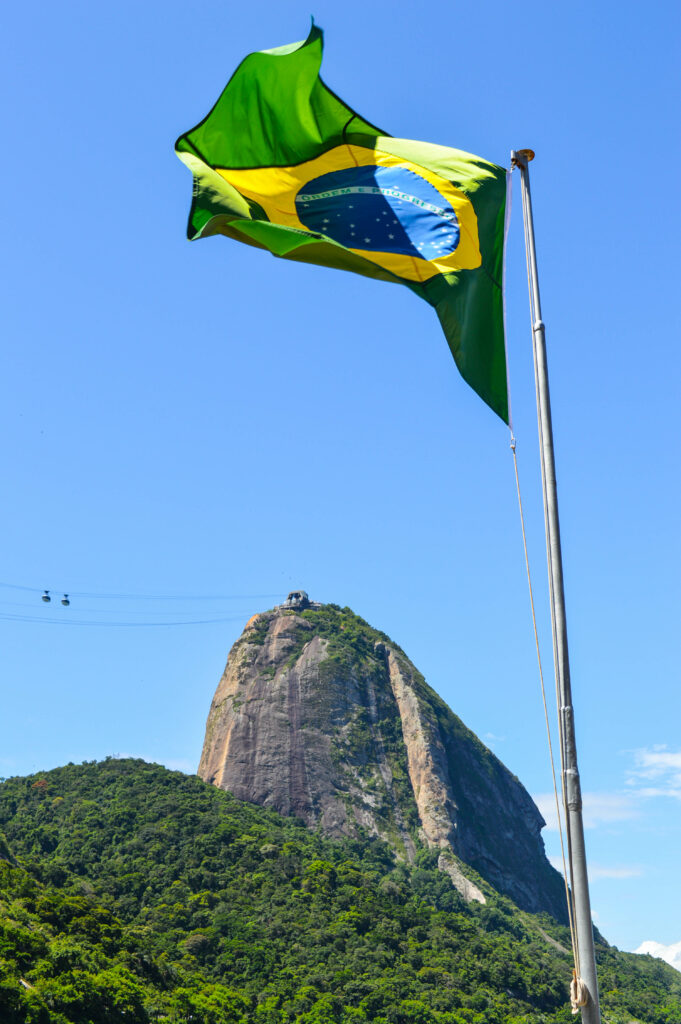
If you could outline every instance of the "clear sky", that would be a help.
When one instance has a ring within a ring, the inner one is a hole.
[[[200,754],[205,717],[230,647],[248,618],[302,585],[314,599],[347,605],[396,639],[455,710],[542,801],[550,782],[507,429],[460,380],[432,310],[406,289],[320,268],[288,263],[225,239],[184,240],[192,180],[173,153],[173,141],[206,113],[245,54],[305,38],[310,10],[288,0],[222,5],[153,0],[106,5],[72,1],[13,5],[6,12],[0,66],[4,97],[2,305],[6,348],[0,384],[1,582],[2,699],[0,773],[9,776],[113,754],[134,754],[193,772]],[[679,681],[679,273],[677,5],[670,2],[430,4],[318,0],[313,15],[327,33],[323,77],[354,109],[392,134],[459,147],[507,166],[511,149],[530,145],[540,277],[549,351],[576,716],[596,923],[621,948],[680,940],[681,755]],[[512,399],[547,675],[551,656],[524,252],[517,181],[506,276]],[[557,854],[556,833],[546,829],[548,852]]]

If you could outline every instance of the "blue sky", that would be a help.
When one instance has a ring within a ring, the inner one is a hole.
[[[310,12],[287,0],[230,7],[151,0],[144,4],[30,3],[7,12],[0,72],[12,101],[4,115],[2,302],[6,353],[0,388],[2,581],[0,607],[3,678],[0,773],[9,776],[116,753],[140,755],[192,771],[198,762],[207,710],[229,649],[248,617],[302,585],[316,599],[348,605],[399,642],[462,719],[488,743],[544,806],[550,784],[508,433],[457,374],[432,310],[407,290],[323,269],[287,263],[223,239],[185,242],[191,178],[173,154],[173,140],[203,117],[243,55],[305,37]],[[507,166],[510,149],[530,145],[540,277],[549,353],[575,706],[595,915],[603,934],[622,948],[681,940],[678,850],[681,845],[681,741],[679,737],[679,331],[678,80],[672,40],[678,37],[679,9],[670,3],[480,4],[323,3],[313,13],[327,34],[323,78],[348,103],[393,134],[460,147]],[[547,676],[551,659],[524,251],[517,181],[507,271],[508,338],[514,418]],[[547,849],[557,855],[556,833],[547,828]]]

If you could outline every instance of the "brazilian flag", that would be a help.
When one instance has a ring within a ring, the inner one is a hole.
[[[390,137],[352,111],[319,79],[323,45],[322,31],[314,24],[305,42],[248,55],[238,67],[211,111],[197,126],[177,139],[176,153],[193,173],[194,187],[188,229],[189,239],[221,234],[269,251],[275,256],[356,272],[373,278],[404,284],[435,308],[459,370],[467,382],[505,422],[509,422],[503,312],[503,267],[506,177],[504,169],[460,150]]]

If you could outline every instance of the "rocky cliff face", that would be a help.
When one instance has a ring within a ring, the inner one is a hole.
[[[205,780],[232,792],[235,796],[297,817],[331,836],[377,835],[389,843],[401,859],[413,860],[420,844],[439,851],[439,864],[466,898],[484,901],[484,883],[474,872],[529,912],[546,911],[561,921],[566,920],[563,883],[546,858],[540,832],[544,820],[523,786],[442,701],[399,648],[349,610],[327,605],[302,610],[282,607],[253,617],[232,649],[210,710],[198,774]]]

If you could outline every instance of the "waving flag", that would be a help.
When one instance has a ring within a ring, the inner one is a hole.
[[[194,175],[194,188],[188,230],[190,240],[219,233],[267,250],[276,256],[352,271],[382,280],[405,284],[435,308],[461,375],[504,421],[509,422],[503,318],[503,263],[506,175],[504,169],[462,151],[388,136],[356,114],[320,80],[323,34],[315,25],[303,43],[251,54],[240,64],[207,118],[176,141],[176,153]]]

